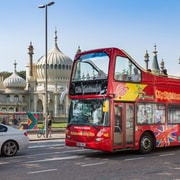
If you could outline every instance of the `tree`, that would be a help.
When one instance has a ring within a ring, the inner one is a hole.
[[[4,80],[5,79],[11,75],[12,73],[5,71],[4,71],[0,73],[1,77],[2,75]]]
[[[0,75],[4,77],[2,78],[5,79],[9,77],[12,73],[13,72],[2,71],[4,72],[0,72]],[[17,72],[18,75],[24,79],[26,79],[26,71],[21,71]]]
[[[24,79],[26,79],[26,71],[21,71],[17,72],[18,75]]]

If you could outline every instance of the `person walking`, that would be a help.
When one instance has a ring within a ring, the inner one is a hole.
[[[50,115],[48,115],[48,136],[51,137],[52,137],[52,120]]]

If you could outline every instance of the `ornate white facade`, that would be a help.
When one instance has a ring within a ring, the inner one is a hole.
[[[29,111],[34,112],[41,112],[45,113],[45,92],[46,72],[45,68],[46,62],[45,56],[43,56],[36,62],[38,63],[33,63],[33,47],[31,42],[28,49],[29,58],[29,62],[26,68],[26,80],[20,77],[16,72],[16,63],[14,63],[14,71],[12,75],[3,81],[1,76],[0,83],[0,111],[5,112],[16,112],[20,111],[29,112]],[[54,46],[48,54],[47,57],[47,91],[48,103],[47,108],[49,113],[51,113],[54,118],[58,118],[63,116],[67,116],[68,110],[68,84],[70,76],[71,68],[72,64],[72,60],[62,52],[59,50],[57,43],[57,32],[55,32],[55,42]]]

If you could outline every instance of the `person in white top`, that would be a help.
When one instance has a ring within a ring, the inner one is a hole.
[[[138,69],[136,68],[134,68],[134,73],[131,78],[132,81],[140,81],[140,74],[138,73]]]
[[[95,103],[93,108],[94,108],[92,115],[94,125],[95,124],[99,124],[101,120],[102,117],[101,108],[97,107],[97,106]]]

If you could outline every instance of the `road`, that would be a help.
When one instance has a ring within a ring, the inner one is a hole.
[[[39,141],[31,142],[27,151],[17,153],[17,156],[9,158],[4,157],[0,157],[0,179],[3,180],[64,180],[126,180],[147,180],[180,180],[180,147],[164,149],[159,150],[147,155],[141,155],[134,151],[127,151],[112,153],[108,153],[97,151],[68,147],[64,146],[64,140],[49,140],[44,141]]]

